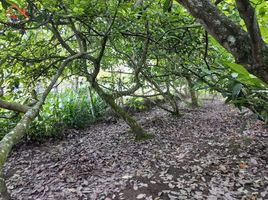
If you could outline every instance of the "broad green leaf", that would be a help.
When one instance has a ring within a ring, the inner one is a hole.
[[[239,74],[242,74],[246,76],[249,76],[249,71],[248,73],[247,68],[246,70],[243,66],[236,63],[227,62],[223,62],[227,65],[231,68],[231,69]]]
[[[238,97],[238,96],[240,93],[243,87],[243,85],[239,83],[237,84],[233,87],[232,93],[232,97],[234,98]]]

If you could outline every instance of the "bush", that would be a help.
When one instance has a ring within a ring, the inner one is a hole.
[[[13,113],[13,117],[10,119],[8,119],[0,118],[0,139],[2,139],[6,133],[7,133],[13,128],[14,128],[17,123],[20,119],[21,118],[19,114],[18,115],[14,115]],[[8,116],[12,115],[12,112],[10,111],[6,112],[0,112],[0,116]]]
[[[128,99],[126,103],[127,104],[122,107],[128,112],[133,113],[137,112],[144,111],[152,109],[155,105],[153,102],[158,103],[163,103],[164,101],[163,99],[157,98],[147,98],[147,99],[140,97],[134,97],[129,99]]]
[[[57,138],[62,137],[62,130],[65,128],[72,128],[79,129],[84,128],[90,124],[94,122],[101,116],[105,113],[106,108],[105,104],[99,96],[94,93],[92,95],[93,105],[90,105],[89,99],[87,95],[86,88],[82,88],[77,91],[75,91],[68,89],[63,92],[59,93],[52,92],[48,97],[46,103],[43,107],[43,109],[37,119],[33,123],[30,128],[28,134],[27,132],[28,139],[35,140],[43,140],[48,137],[53,137]],[[95,114],[92,113],[92,107]]]
[[[140,97],[134,97],[129,99],[128,100],[124,108],[126,110],[129,112],[134,112],[141,111],[146,109],[145,100],[144,98]]]

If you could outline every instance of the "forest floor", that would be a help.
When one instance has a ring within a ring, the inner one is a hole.
[[[8,187],[14,199],[19,200],[100,200],[123,199],[127,200],[144,199],[148,200],[205,199],[215,200],[220,199],[236,199],[263,200],[268,199],[268,131],[263,124],[249,115],[242,116],[239,111],[231,106],[224,105],[222,101],[208,101],[201,108],[193,109],[182,109],[184,115],[178,118],[158,109],[134,114],[147,131],[155,135],[153,139],[141,142],[135,142],[130,136],[127,125],[120,119],[116,124],[108,121],[99,122],[84,130],[67,130],[67,137],[61,141],[48,142],[41,145],[27,144],[21,145],[14,150],[7,162],[5,169]]]

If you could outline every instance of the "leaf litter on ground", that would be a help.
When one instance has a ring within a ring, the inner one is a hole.
[[[99,122],[84,130],[66,130],[68,137],[62,141],[50,142],[40,145],[33,145],[25,144],[18,147],[13,151],[5,166],[5,171],[8,187],[14,199],[19,200],[43,200],[66,199],[78,200],[82,199],[99,200],[123,199],[128,200],[143,199],[147,200],[208,199],[212,200],[221,199],[254,199],[263,200],[268,199],[268,132],[263,123],[256,120],[250,115],[241,117],[238,110],[230,106],[224,105],[222,101],[207,101],[202,108],[194,109],[183,109],[184,115],[178,118],[158,109],[134,114],[139,121],[147,131],[155,135],[153,139],[137,143],[129,134],[127,125],[121,120],[116,123]],[[241,132],[241,126],[246,123],[245,129]]]

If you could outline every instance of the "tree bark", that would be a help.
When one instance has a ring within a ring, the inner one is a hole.
[[[31,108],[28,106],[17,103],[13,102],[9,102],[2,100],[0,100],[0,108],[4,108],[4,109],[20,112],[25,113]]]
[[[88,101],[89,99],[90,109],[91,113],[94,120],[96,119],[95,111],[93,101],[91,90],[91,88],[89,87],[86,88],[87,93]]]
[[[209,0],[175,0],[187,9],[191,15],[199,20],[203,24],[205,28],[219,43],[233,55],[237,63],[242,65],[251,73],[255,75],[261,79],[268,84],[268,45],[263,42],[261,44],[260,42],[261,48],[263,65],[257,65],[254,61],[253,53],[254,47],[252,47],[251,39],[249,33],[244,31],[241,27],[230,19],[225,15]]]
[[[251,51],[253,59],[254,68],[257,70],[259,69],[265,69],[265,65],[263,61],[263,52],[264,54],[262,47],[266,45],[265,44],[262,38],[261,33],[257,19],[255,12],[255,9],[253,8],[248,0],[236,0],[236,6],[242,19],[243,19],[247,28],[247,31],[250,37],[251,47]],[[268,72],[264,70],[263,73],[267,73]],[[266,66],[267,68],[267,64],[266,62]]]
[[[174,115],[180,116],[181,115],[179,109],[178,105],[177,104],[176,98],[174,98],[174,94],[173,96],[169,91],[168,89],[166,92],[163,92],[159,85],[144,72],[142,72],[143,75],[146,80],[153,85],[158,92],[165,98],[166,101],[167,99],[170,104],[172,108],[171,114],[172,113]],[[169,109],[164,109],[165,110],[169,112],[170,112]],[[163,109],[163,105],[162,108]]]
[[[190,94],[191,98],[191,104],[193,108],[199,107],[198,106],[198,98],[196,94],[196,92],[193,87],[194,87],[191,76],[190,75],[186,75],[185,77],[187,81]]]
[[[144,131],[142,127],[138,124],[138,122],[125,111],[119,106],[115,103],[115,101],[114,97],[104,92],[102,88],[99,86],[97,82],[92,82],[94,83],[91,83],[93,88],[104,101],[121,117],[130,127],[132,132],[134,133],[136,141],[137,140],[141,140],[150,138],[151,136]]]

